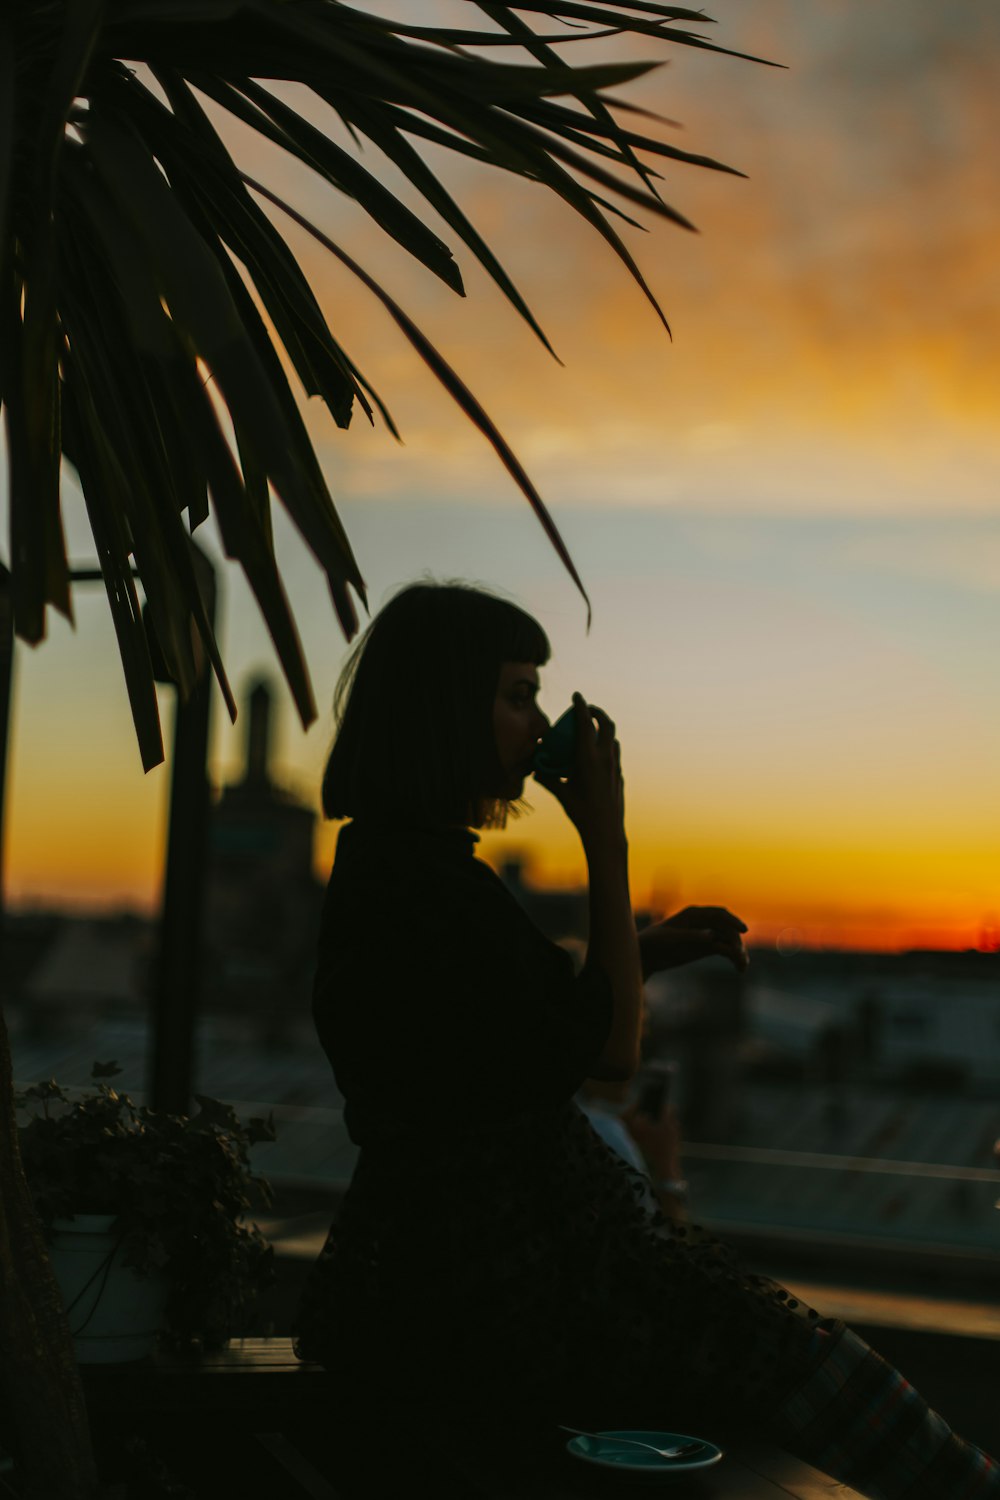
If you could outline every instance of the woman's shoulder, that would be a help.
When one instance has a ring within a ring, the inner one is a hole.
[[[481,897],[505,893],[505,887],[489,866],[474,856],[478,836],[470,829],[409,826],[388,827],[356,820],[340,829],[330,880],[331,886],[339,890],[356,889],[360,886],[410,884],[416,894],[425,894],[432,899],[442,886],[467,890]]]
[[[476,836],[464,830],[372,829],[353,822],[341,829],[324,903],[324,925],[341,928],[359,921],[363,927],[376,911],[392,912],[395,922],[436,926],[475,922],[478,916],[485,922],[504,925],[515,919],[520,908],[494,871],[474,855]]]
[[[430,861],[458,867],[473,863],[478,835],[470,828],[410,823],[391,823],[359,818],[344,824],[338,832],[334,869],[340,864],[364,862]]]
[[[336,932],[338,943],[366,943],[373,921],[388,917],[397,935],[412,933],[421,943],[444,942],[451,950],[503,943],[522,953],[552,947],[499,875],[485,861],[475,856],[476,834],[462,829],[375,828],[358,821],[341,829],[324,908],[324,934],[327,940]],[[557,948],[559,959],[567,957]]]

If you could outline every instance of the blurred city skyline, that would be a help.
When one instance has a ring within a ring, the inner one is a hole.
[[[687,168],[668,171],[664,195],[700,227],[697,237],[661,224],[627,240],[672,322],[672,345],[609,254],[537,191],[452,165],[448,174],[477,226],[498,249],[566,364],[555,366],[462,255],[469,296],[460,304],[301,171],[283,169],[281,191],[375,270],[464,376],[533,474],[569,546],[595,606],[589,637],[582,604],[532,516],[485,445],[434,387],[383,315],[310,242],[292,238],[336,332],[394,410],[405,446],[358,423],[345,435],[311,406],[308,419],[376,609],[396,587],[427,572],[482,581],[509,593],[540,617],[554,644],[541,702],[554,717],[577,686],[614,715],[622,737],[637,905],[716,901],[740,912],[761,940],[866,947],[973,947],[996,926],[1000,909],[1000,713],[993,688],[1000,591],[997,398],[1000,104],[991,77],[1000,13],[971,1],[885,0],[876,13],[860,0],[718,2],[715,40],[786,63],[787,72],[680,49],[624,96],[684,123],[680,143],[749,172],[749,182]],[[103,592],[78,589],[76,634],[56,619],[41,650],[18,652],[5,862],[12,903],[155,907],[162,862],[168,767],[142,777]],[[275,753],[281,777],[313,801],[332,730],[328,702],[345,652],[318,571],[276,507],[276,533],[314,680],[321,718],[306,735],[284,710]],[[482,840],[486,858],[524,848],[543,884],[584,878],[573,830],[540,789],[532,816]],[[223,572],[222,643],[235,689],[272,664],[271,650],[241,579]],[[221,786],[239,764],[242,725],[230,728],[216,702],[211,772]],[[67,485],[67,529],[73,560],[93,559],[79,499]],[[328,868],[334,829],[320,836],[316,864]],[[274,158],[240,159],[266,180]],[[420,4],[421,16],[446,15],[453,6]],[[170,694],[161,695],[169,744]]]

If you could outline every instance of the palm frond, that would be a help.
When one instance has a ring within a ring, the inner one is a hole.
[[[537,489],[480,404],[412,319],[364,268],[269,187],[246,178],[205,107],[205,99],[310,169],[455,293],[464,294],[460,268],[438,225],[476,260],[547,349],[552,347],[521,291],[423,153],[431,145],[524,178],[557,195],[599,234],[664,317],[611,218],[633,225],[635,207],[690,229],[687,218],[661,195],[665,165],[734,170],[630,125],[640,112],[613,94],[649,70],[651,62],[579,62],[579,44],[624,34],[718,52],[702,12],[649,0],[468,0],[481,25],[417,26],[332,0],[40,0],[15,9],[0,5],[0,394],[7,434],[15,623],[22,640],[41,641],[49,604],[71,616],[72,603],[61,521],[62,463],[75,468],[85,498],[117,635],[143,765],[163,759],[145,615],[155,631],[158,657],[184,694],[193,690],[204,655],[211,661],[231,714],[235,707],[198,583],[189,534],[214,512],[227,553],[242,567],[258,602],[304,725],[316,715],[309,675],[274,551],[271,505],[280,501],[323,568],[342,630],[351,639],[366,589],[285,372],[345,429],[356,407],[397,433],[388,410],[332,331],[286,239],[259,201],[263,197],[301,224],[381,302],[428,368],[483,434],[529,502],[585,600],[584,586]],[[372,169],[270,85],[298,83],[335,112],[356,144],[371,142],[408,182],[406,203]],[[148,608],[143,612],[132,573],[137,572]]]

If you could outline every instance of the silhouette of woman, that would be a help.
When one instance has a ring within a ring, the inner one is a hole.
[[[586,960],[578,975],[567,953],[544,938],[475,850],[476,828],[502,826],[520,796],[547,719],[538,706],[538,672],[550,649],[540,625],[514,605],[468,585],[421,583],[400,591],[376,617],[349,659],[334,702],[339,727],[322,786],[325,814],[352,820],[341,829],[324,909],[314,1000],[316,1028],[344,1098],[347,1127],[360,1152],[352,1183],[303,1295],[296,1327],[296,1352],[342,1373],[355,1389],[435,1413],[482,1412],[541,1429],[553,1423],[700,1430],[694,1423],[751,1418],[786,1448],[878,1500],[938,1500],[1000,1495],[1000,1468],[954,1434],[898,1373],[839,1321],[820,1316],[771,1280],[747,1271],[732,1252],[697,1225],[680,1223],[651,1207],[645,1181],[599,1138],[572,1097],[586,1078],[625,1080],[638,1065],[643,976],[710,952],[743,964],[742,923],[721,909],[701,908],[636,934],[630,902],[620,749],[610,717],[575,694],[577,760],[568,780],[535,774],[579,832],[588,867],[590,926]]]

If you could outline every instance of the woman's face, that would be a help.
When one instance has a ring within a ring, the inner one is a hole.
[[[535,702],[539,688],[538,668],[532,663],[507,662],[502,665],[494,702],[493,723],[496,748],[506,782],[498,795],[512,801],[522,794],[524,780],[531,768],[531,763],[539,740],[550,722]]]

